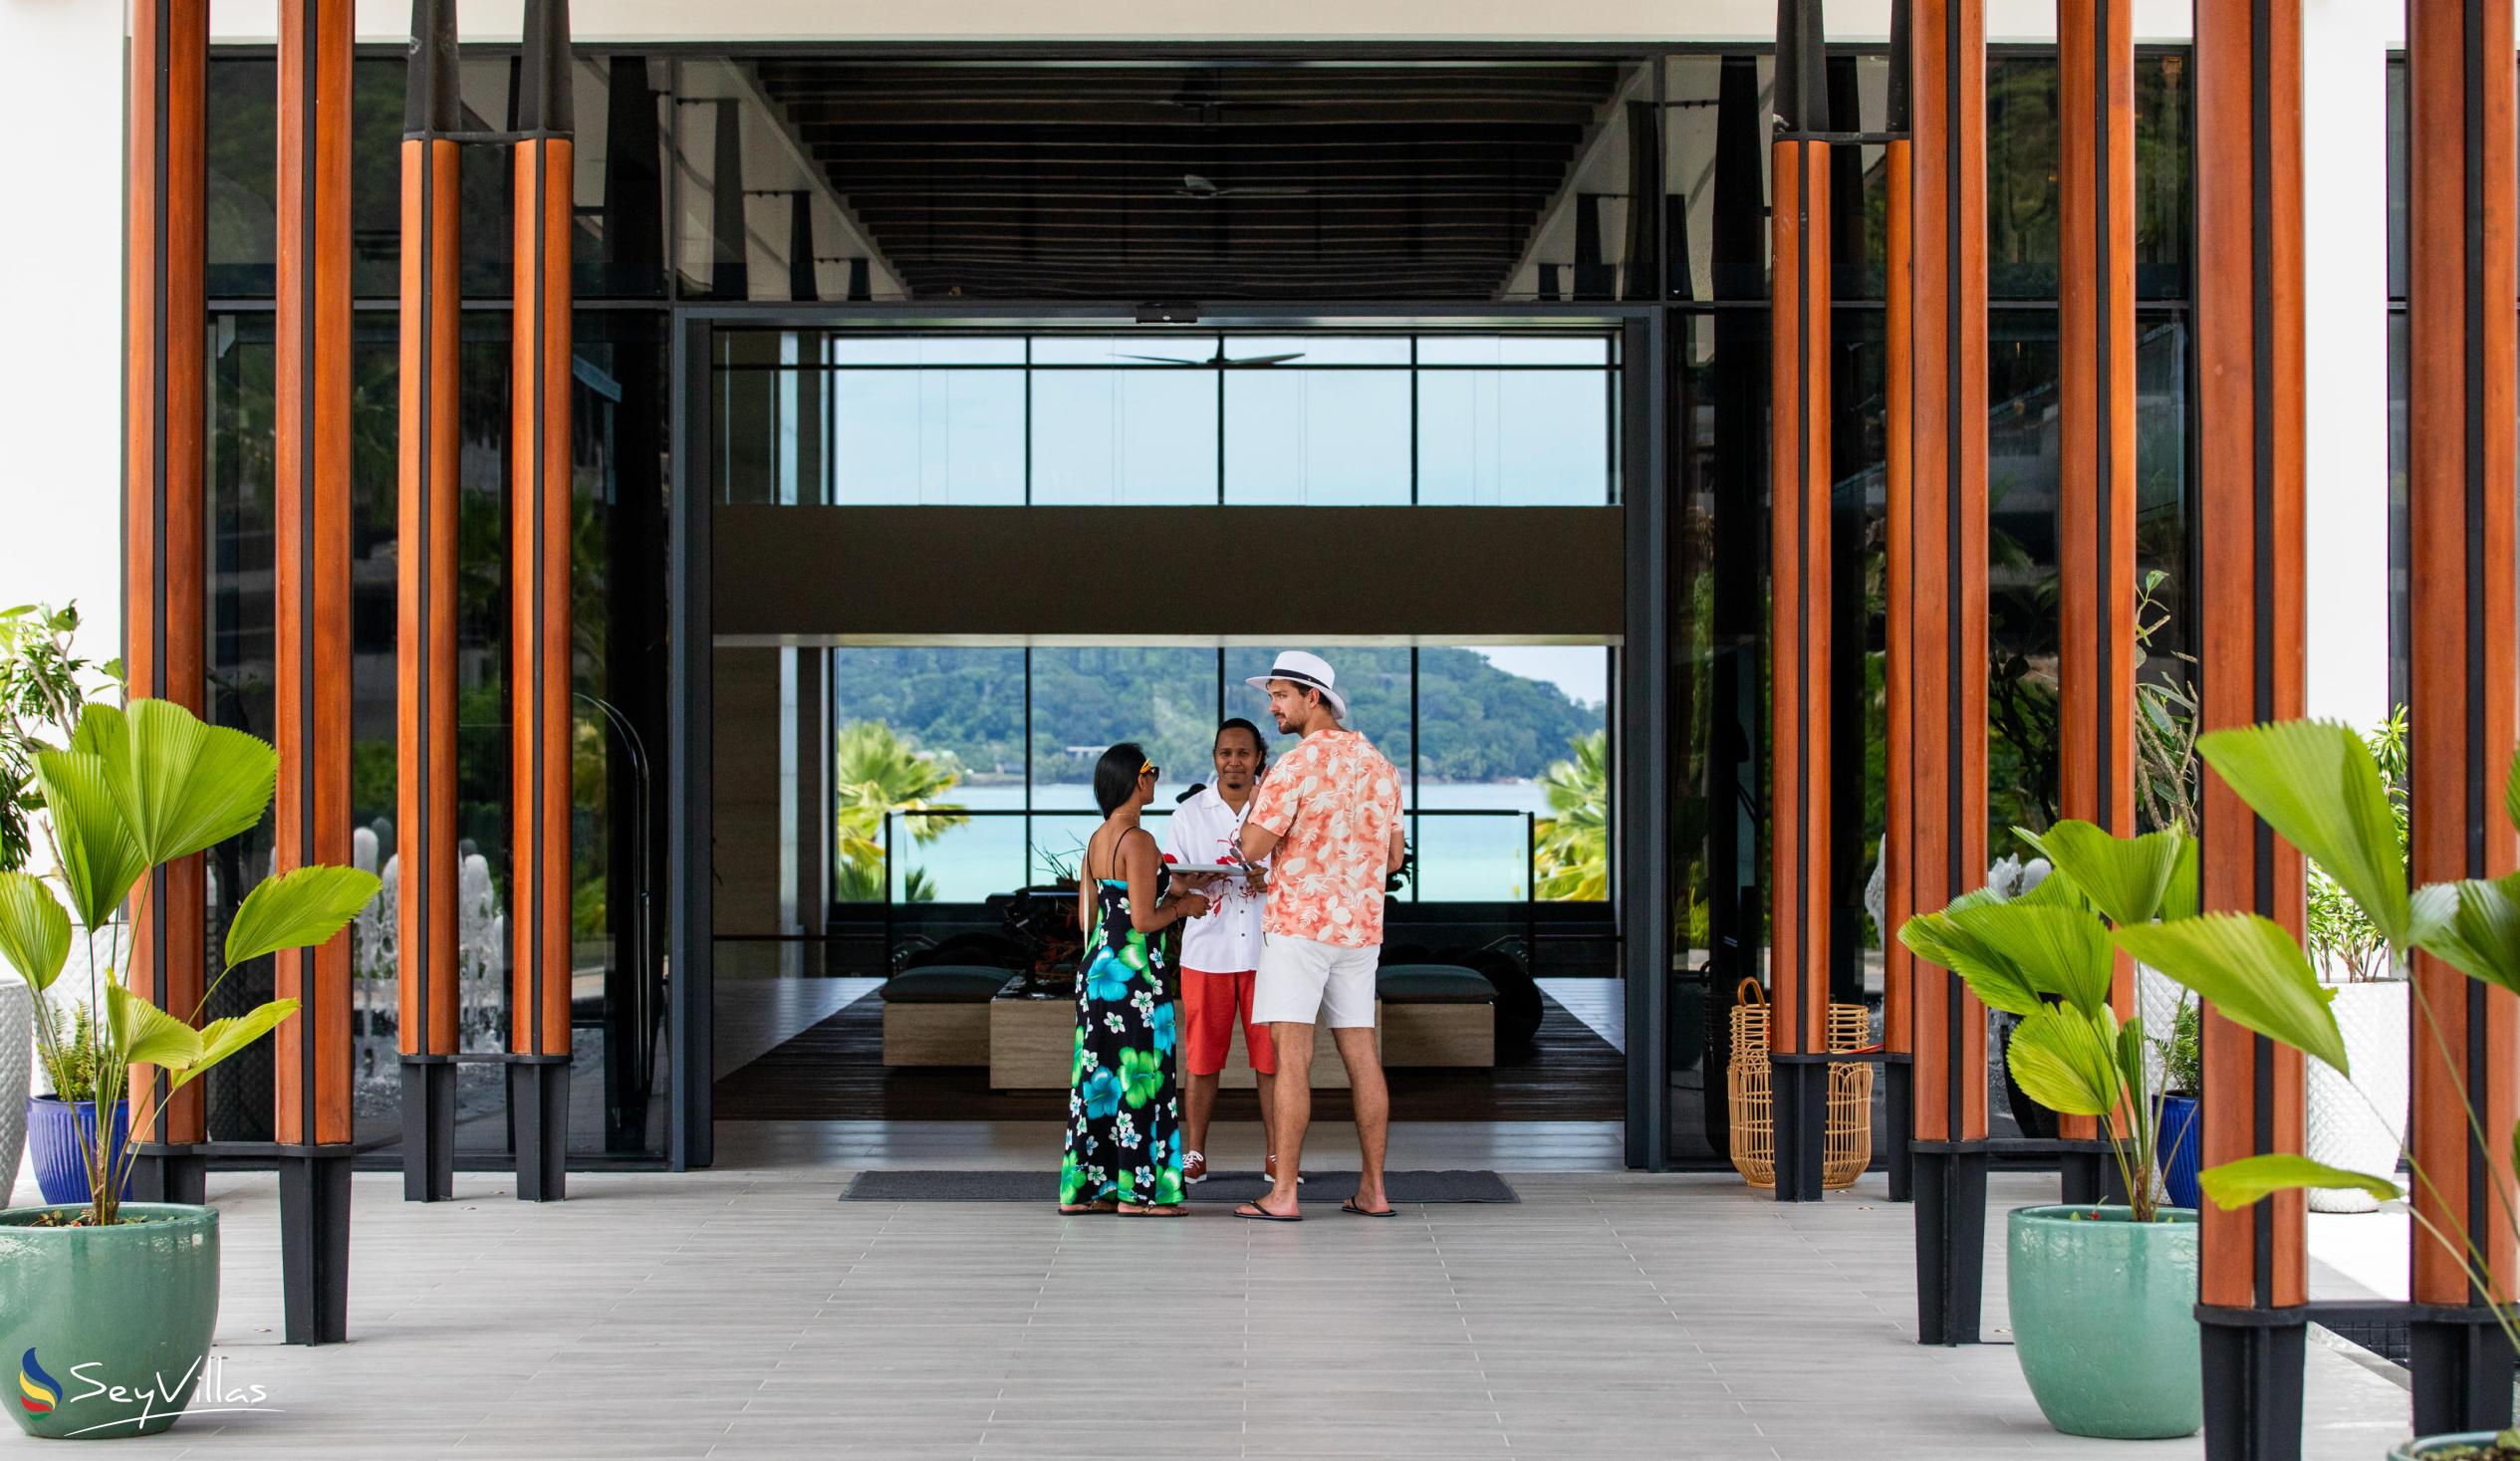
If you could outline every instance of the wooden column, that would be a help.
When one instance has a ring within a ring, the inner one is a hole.
[[[1987,860],[1987,315],[1984,20],[1981,0],[1908,0],[1911,9],[1910,370],[1912,415],[1901,590],[1889,603],[1904,653],[1888,670],[1905,723],[1902,744],[1908,760],[1889,773],[1907,787],[1890,826],[1891,907],[1930,912],[1983,883]],[[1974,1343],[1979,1336],[1986,1137],[1985,1011],[1954,975],[1918,962],[1911,979],[1920,1342]]]
[[[515,143],[511,485],[511,628],[512,836],[510,1100],[515,1126],[520,1200],[551,1200],[564,1196],[571,996],[571,383],[572,79],[564,0],[529,0],[519,108],[521,139]]]
[[[2515,714],[2515,73],[2512,7],[2484,0],[2408,0],[2408,452],[2411,872],[2418,883],[2504,876],[2520,859],[2501,796],[2520,723]],[[2511,1300],[2514,1269],[2513,1226],[2492,1190],[2510,1179],[2511,1150],[2500,1140],[2480,1147],[2466,1122],[2471,1104],[2487,1133],[2509,1132],[2520,1109],[2520,1001],[2419,953],[2412,973],[2420,1007],[2412,1040],[2411,1149],[2431,1181],[2413,1193],[2418,1212],[2442,1231],[2467,1234],[2488,1261],[2492,1293],[2478,1292],[2452,1256],[2430,1241],[2413,1244],[2410,1296],[2418,1304],[2456,1309]],[[2511,1422],[2511,1349],[2484,1310],[2412,1323],[2416,1433],[2502,1428]]]
[[[132,8],[126,165],[124,662],[127,694],[172,700],[198,715],[205,713],[204,455],[207,0],[139,0]],[[131,986],[182,1020],[194,1020],[204,994],[208,943],[203,859],[196,854],[152,873],[132,953]],[[145,1127],[133,1171],[133,1195],[142,1201],[203,1202],[204,1162],[190,1147],[208,1139],[202,1088],[196,1083],[168,1098],[164,1074],[153,1067],[133,1067],[127,1088]]]
[[[1776,1196],[1781,1201],[1820,1201],[1827,1098],[1826,1032],[1831,914],[1830,815],[1831,380],[1829,143],[1788,137],[1772,143],[1771,425],[1771,883],[1770,1010]]]
[[[2115,836],[2135,835],[2133,726],[2136,673],[2136,385],[2134,53],[2131,0],[2059,0],[2060,366],[2060,795],[2062,816],[2096,824]],[[2122,1183],[2098,1144],[2063,1158],[2067,1202],[2098,1202]],[[2121,954],[2113,999],[2122,1018],[2136,1013],[2133,962]],[[2101,1133],[2096,1117],[2061,1116],[2061,1135],[2096,1142]]]
[[[282,0],[279,54],[275,421],[275,728],[279,762],[275,815],[275,870],[351,862],[350,764],[351,686],[351,167],[353,18],[351,0]],[[317,948],[284,952],[275,958],[276,994],[302,1002],[275,1035],[275,1133],[281,1148],[286,1338],[294,1343],[330,1342],[346,1338],[351,1104],[351,950],[345,934]]]
[[[397,621],[398,881],[398,1015],[405,1197],[423,1202],[451,1198],[459,986],[459,827],[456,801],[458,483],[460,445],[458,228],[459,144],[444,134],[461,126],[453,0],[414,0],[402,162],[399,385],[400,484]]]
[[[1911,590],[1913,385],[1912,378],[1912,149],[1910,97],[1912,42],[1910,7],[1901,0],[1892,6],[1887,124],[1894,138],[1886,145],[1886,355],[1885,387],[1886,605],[1885,754],[1886,834],[1883,851],[1886,924],[1882,931],[1885,956],[1884,1029],[1889,1184],[1892,1201],[1912,1201],[1912,1141],[1915,1119],[1912,993],[1915,966],[1895,932],[1912,910],[1912,878],[1904,873],[1910,854],[1897,830],[1913,826],[1912,793],[1906,776],[1913,757],[1913,700],[1903,668],[1911,662],[1909,615],[1897,609]]]
[[[2196,45],[2197,314],[2202,728],[2206,730],[2300,717],[2304,707],[2302,199],[2300,0],[2198,7]],[[2296,1456],[2299,1446],[2305,1286],[2304,1197],[2296,1191],[2232,1212],[2207,1204],[2202,1214],[2200,1295],[2208,1455],[2224,1461]],[[2303,1059],[2227,1020],[2209,1002],[2204,1009],[2201,1160],[2208,1166],[2260,1152],[2301,1151],[2304,1116]],[[2217,775],[2206,775],[2202,810],[2201,888],[2205,909],[2255,911],[2298,933],[2304,920],[2304,859],[2260,822]]]

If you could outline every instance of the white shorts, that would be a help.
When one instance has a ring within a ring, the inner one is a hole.
[[[1352,947],[1266,932],[1258,963],[1251,1015],[1254,1024],[1326,1022],[1331,1028],[1374,1028],[1380,945]]]

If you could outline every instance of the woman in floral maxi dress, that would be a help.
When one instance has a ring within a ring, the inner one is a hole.
[[[1208,901],[1196,892],[1170,892],[1154,838],[1139,825],[1142,810],[1152,797],[1160,771],[1135,743],[1121,743],[1103,755],[1095,776],[1096,799],[1107,820],[1093,836],[1081,860],[1078,916],[1086,935],[1080,965],[1069,1123],[1060,1179],[1061,1212],[1117,1211],[1130,1216],[1179,1216],[1182,1198],[1175,990],[1154,934],[1179,919],[1206,913]]]

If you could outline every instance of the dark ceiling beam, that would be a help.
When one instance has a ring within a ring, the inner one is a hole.
[[[1518,171],[1565,166],[1573,150],[1556,144],[1518,145],[1484,143],[1411,147],[1401,138],[1380,146],[1348,146],[1292,152],[1198,150],[1166,147],[1143,153],[1104,146],[1068,150],[1053,136],[1009,136],[994,142],[968,145],[949,152],[925,151],[903,144],[874,144],[844,135],[827,135],[813,146],[813,155],[825,163],[848,167],[854,175],[898,176],[923,188],[969,176],[1017,178],[1041,188],[1117,179],[1178,184],[1184,171],[1230,174],[1233,179],[1258,178],[1299,184],[1326,177],[1432,184],[1444,181],[1509,182]]]
[[[1485,233],[1509,227],[1519,238],[1533,209],[1507,209],[1492,201],[1471,205],[1440,205],[1413,212],[1388,206],[1268,208],[1256,204],[1156,206],[1141,198],[1100,206],[1040,206],[1002,195],[1003,201],[949,195],[931,200],[861,194],[857,213],[873,227],[892,223],[907,229],[940,229],[946,221],[992,223],[1020,217],[1037,229],[1143,230],[1190,230],[1211,236],[1220,220],[1229,234],[1296,235],[1311,238],[1396,230],[1421,233],[1468,230]]]
[[[800,122],[837,122],[853,125],[1072,125],[1147,127],[1188,131],[1303,128],[1357,125],[1403,126],[1489,124],[1504,111],[1519,124],[1581,127],[1590,122],[1595,105],[1581,100],[1543,103],[1487,97],[1450,100],[1344,101],[1334,104],[1270,104],[1189,108],[1160,103],[1066,99],[1017,104],[996,96],[953,102],[836,96],[828,99],[785,97]]]
[[[1013,162],[966,161],[917,164],[905,159],[863,160],[848,166],[848,174],[862,192],[888,186],[926,192],[955,189],[1018,189],[1027,197],[1135,196],[1181,188],[1184,169],[1109,159],[1059,161],[1057,175],[1043,176],[1038,159],[1030,168]],[[1291,186],[1308,188],[1312,195],[1386,197],[1404,187],[1420,196],[1546,194],[1547,183],[1498,174],[1493,163],[1460,162],[1437,165],[1419,172],[1368,158],[1298,167],[1238,163],[1227,179],[1210,178],[1222,187]]]
[[[1009,121],[932,122],[895,124],[798,120],[798,131],[807,141],[854,139],[862,143],[890,142],[932,149],[1013,142],[1063,148],[1123,148],[1134,151],[1286,150],[1339,145],[1391,146],[1395,144],[1442,145],[1514,144],[1574,146],[1584,140],[1584,128],[1576,124],[1517,121],[1510,117],[1410,124],[1328,122],[1316,126],[1287,122],[1179,129],[1180,135],[1148,136],[1146,127],[1080,124],[1040,128]]]
[[[1129,255],[1079,255],[1046,259],[950,254],[894,260],[905,274],[932,274],[949,271],[1014,273],[1027,272],[1047,277],[1130,276],[1154,262],[1167,265],[1167,278],[1201,274],[1248,274],[1255,261],[1231,256],[1194,259],[1173,256],[1151,259]],[[1266,261],[1274,279],[1318,278],[1337,279],[1370,275],[1396,277],[1420,274],[1472,275],[1495,267],[1491,258],[1413,260],[1396,254],[1329,259],[1287,259]]]
[[[1141,290],[1143,276],[1120,271],[1062,274],[1030,270],[914,269],[900,275],[913,293],[932,294],[986,287],[1020,293],[1038,290],[1129,300]],[[1494,279],[1493,273],[1446,273],[1366,274],[1342,273],[1306,279],[1308,297],[1365,298],[1442,297],[1413,292],[1427,289],[1484,298]],[[1246,271],[1219,271],[1208,274],[1181,273],[1176,280],[1202,297],[1268,297],[1268,282]]]
[[[1093,259],[1118,253],[1141,261],[1170,257],[1198,260],[1231,256],[1355,258],[1370,257],[1378,250],[1410,259],[1486,258],[1516,252],[1520,237],[1489,242],[1467,237],[1430,245],[1396,230],[1377,236],[1314,240],[1296,238],[1243,240],[1229,236],[1222,242],[1195,233],[1137,234],[1076,232],[1026,243],[944,235],[931,239],[910,234],[889,241],[891,256],[903,260],[940,257],[1043,259],[1071,256]]]
[[[843,67],[815,63],[763,62],[757,69],[767,83],[805,96],[816,93],[965,99],[978,95],[1059,98],[1091,96],[1157,98],[1186,106],[1272,100],[1345,100],[1383,88],[1416,96],[1480,95],[1601,98],[1617,82],[1617,66],[1596,66],[1570,70],[1503,68],[1475,72],[1430,68],[1342,68],[1338,70],[1243,71],[1225,83],[1193,71],[1099,71],[1031,66],[1000,69],[920,66]]]

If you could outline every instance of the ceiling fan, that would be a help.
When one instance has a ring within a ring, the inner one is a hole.
[[[1309,195],[1314,189],[1306,186],[1238,186],[1220,183],[1202,174],[1191,172],[1182,174],[1181,185],[1171,190],[1174,195],[1196,199],[1218,199],[1237,196],[1250,197],[1285,197]]]
[[[1303,359],[1305,354],[1300,352],[1238,358],[1226,357],[1221,340],[1215,355],[1203,360],[1115,353],[1113,358],[1152,363],[1196,366],[1244,367],[1267,366]]]

